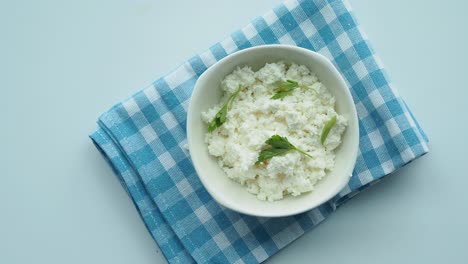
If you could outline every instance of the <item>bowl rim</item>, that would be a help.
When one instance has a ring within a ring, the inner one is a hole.
[[[340,177],[343,178],[328,195],[316,199],[307,206],[285,212],[270,213],[247,210],[234,204],[230,203],[225,199],[209,184],[201,172],[200,164],[196,163],[197,158],[194,159],[191,152],[190,157],[198,177],[202,183],[203,186],[213,198],[219,204],[234,211],[248,215],[259,217],[282,217],[296,215],[313,209],[325,203],[335,196],[349,183],[356,161],[359,148],[359,130],[357,113],[355,105],[349,88],[341,74],[329,59],[321,54],[314,51],[296,46],[281,44],[270,44],[252,47],[240,50],[232,53],[207,68],[200,76],[197,80],[194,86],[188,108],[187,115],[187,138],[189,149],[189,153],[193,146],[191,138],[191,125],[194,115],[192,109],[194,104],[192,98],[197,97],[202,90],[198,88],[201,81],[208,76],[219,67],[234,57],[256,50],[263,49],[278,49],[295,50],[301,52],[306,52],[310,56],[324,64],[331,70],[343,87],[349,89],[344,89],[346,102],[352,105],[350,116],[352,116],[356,125],[355,127],[357,139],[352,142],[352,148],[349,154],[352,161],[350,167],[345,170],[346,177]],[[268,200],[263,202],[270,203]],[[232,183],[240,184],[234,181]]]

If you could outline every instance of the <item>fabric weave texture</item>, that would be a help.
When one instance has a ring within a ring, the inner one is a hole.
[[[191,58],[173,71],[101,115],[98,121],[99,128],[90,136],[111,166],[134,203],[146,226],[169,263],[257,263],[262,262],[299,237],[312,229],[346,201],[392,172],[426,153],[428,149],[426,136],[407,106],[390,82],[382,65],[357,22],[347,2],[330,0],[292,0],[281,4],[202,53]],[[188,104],[193,87],[199,76],[209,67],[227,55],[242,49],[254,46],[278,43],[303,47],[320,53],[330,59],[341,73],[350,89],[358,112],[360,135],[360,147],[353,175],[348,185],[335,197],[319,207],[308,212],[293,216],[280,218],[260,218],[243,215],[222,207],[213,200],[202,185],[192,165],[188,151],[184,147],[186,143],[186,121]]]

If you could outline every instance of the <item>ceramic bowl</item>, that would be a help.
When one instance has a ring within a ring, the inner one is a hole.
[[[346,185],[351,177],[357,156],[359,140],[358,120],[354,103],[348,87],[339,72],[327,58],[315,52],[294,46],[282,45],[265,45],[242,50],[229,55],[207,69],[200,77],[195,85],[188,110],[187,133],[190,155],[197,173],[205,188],[218,203],[226,207],[241,213],[263,217],[279,217],[297,214],[314,208],[326,202],[340,192]],[[255,71],[268,63],[280,61],[307,66],[319,79],[335,97],[336,101],[335,110],[348,120],[348,126],[342,138],[343,142],[336,150],[336,158],[334,168],[328,172],[326,176],[317,183],[314,190],[295,197],[288,195],[282,200],[272,202],[258,200],[256,196],[248,192],[244,186],[228,178],[217,163],[216,158],[209,154],[205,140],[207,125],[201,120],[201,113],[218,103],[222,95],[221,81],[237,67],[248,65]]]

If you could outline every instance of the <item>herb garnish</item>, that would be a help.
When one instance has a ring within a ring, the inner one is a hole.
[[[323,145],[332,127],[336,124],[337,118],[338,117],[334,116],[324,125],[323,131],[322,129],[321,140],[322,145]]]
[[[268,145],[260,152],[258,159],[255,164],[257,165],[260,163],[270,159],[273,157],[283,155],[291,151],[297,151],[311,158],[313,157],[304,151],[295,147],[295,146],[290,143],[286,137],[282,137],[278,135],[274,135],[268,139],[264,142]]]
[[[208,127],[208,132],[212,132],[222,125],[226,120],[227,113],[228,111],[231,107],[234,100],[242,89],[243,88],[240,84],[239,87],[237,91],[231,95],[223,106],[217,113],[214,118],[211,122]]]
[[[289,80],[285,81],[287,82],[277,82],[277,86],[279,86],[273,90],[276,94],[271,97],[271,99],[282,99],[287,96],[291,94],[292,94],[293,90],[297,88],[299,88],[299,83],[295,81]]]

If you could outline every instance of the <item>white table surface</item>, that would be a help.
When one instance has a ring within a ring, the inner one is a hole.
[[[57,0],[29,1],[0,1],[0,70],[1,82],[0,165],[2,181],[0,195],[0,263],[166,263],[147,231],[128,197],[87,136],[94,129],[97,116],[115,103],[144,87],[194,54],[202,51],[228,34],[280,2],[263,0],[215,1],[100,0],[62,1]],[[467,1],[378,1],[350,0],[357,17],[384,63],[392,79],[431,139],[431,153],[404,168],[346,204],[326,221],[272,258],[267,263],[347,263],[351,260],[362,263],[463,263],[468,257],[468,200],[466,192],[468,183],[467,109],[468,89],[466,82],[468,53],[468,32]]]

